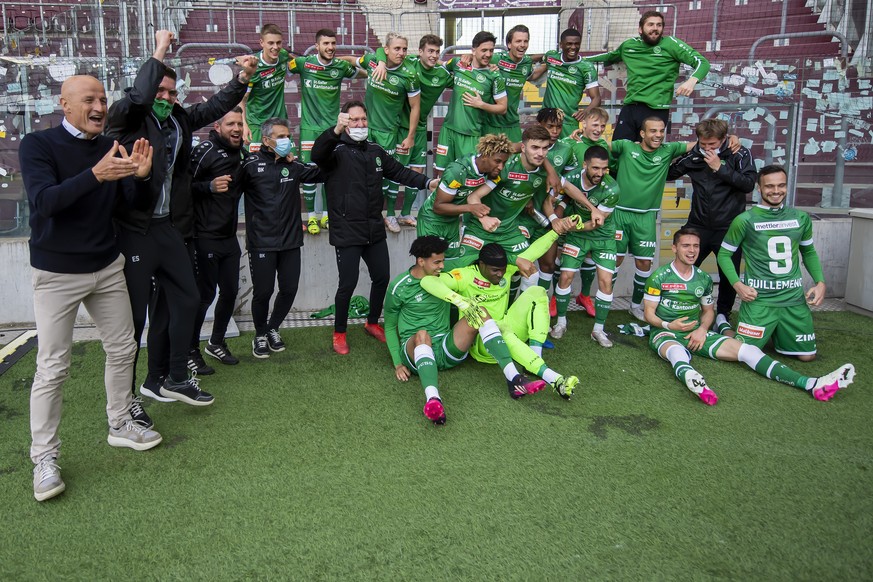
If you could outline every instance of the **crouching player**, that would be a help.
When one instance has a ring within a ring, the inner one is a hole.
[[[515,265],[508,265],[507,253],[498,243],[488,243],[480,250],[477,263],[442,274],[439,278],[427,278],[421,282],[422,288],[443,299],[454,292],[479,305],[497,323],[513,359],[530,372],[546,381],[536,386],[510,386],[510,396],[515,399],[539,390],[548,382],[565,400],[571,397],[578,380],[575,376],[566,377],[549,368],[542,359],[542,347],[547,338],[549,326],[548,299],[545,289],[539,286],[529,287],[509,306],[511,276],[521,270],[526,277],[537,271],[533,262],[551,247],[559,235],[552,230],[519,255]],[[478,340],[469,351],[475,360],[485,363],[495,363],[494,355],[485,343]],[[563,219],[568,228],[575,227],[578,217]]]
[[[827,401],[839,390],[852,383],[855,372],[853,364],[845,364],[830,374],[817,378],[804,376],[763,353],[759,348],[708,330],[714,321],[713,282],[709,275],[693,265],[699,253],[700,237],[693,229],[681,228],[675,234],[673,240],[674,261],[661,267],[647,280],[644,299],[645,319],[653,327],[648,344],[662,358],[670,362],[677,377],[707,405],[715,405],[718,399],[701,374],[690,365],[690,354],[703,356],[722,361],[740,361],[761,375],[804,390],[820,401]]]
[[[480,345],[501,365],[511,394],[516,392],[523,394],[540,390],[545,385],[543,381],[531,381],[518,372],[496,323],[479,308],[475,302],[450,291],[441,293],[438,297],[427,293],[423,281],[437,279],[443,268],[448,243],[438,236],[422,236],[413,241],[409,252],[415,259],[415,265],[399,275],[390,283],[384,310],[386,340],[398,381],[408,381],[412,373],[418,375],[425,392],[424,415],[436,424],[445,424],[446,417],[437,384],[437,371],[451,368],[463,361],[478,335]],[[450,324],[450,302],[457,307],[462,317],[453,328]]]

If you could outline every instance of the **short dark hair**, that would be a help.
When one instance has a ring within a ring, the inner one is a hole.
[[[785,174],[787,178],[787,172],[784,167],[784,166],[776,164],[770,164],[762,167],[758,172],[757,181],[759,184],[764,176],[772,174],[781,173]]]
[[[170,78],[174,81],[177,81],[177,74],[174,69],[166,65],[164,65],[164,71],[163,76]]]
[[[505,37],[505,41],[508,46],[511,43],[515,33],[525,33],[530,36],[529,28],[526,25],[520,24],[513,27],[506,33]]]
[[[579,37],[581,40],[582,34],[576,29],[572,28],[568,28],[561,33],[560,37],[560,41],[563,42],[566,38],[571,37]]]
[[[322,37],[336,38],[337,35],[335,30],[326,28],[324,28],[317,31],[315,35],[315,41],[317,44]]]
[[[472,43],[472,47],[476,48],[482,44],[488,42],[496,43],[496,37],[491,32],[485,31],[481,31],[473,37]]]
[[[657,116],[652,115],[652,116],[647,117],[642,121],[641,128],[644,131],[646,128],[646,124],[650,121],[654,121],[662,123],[664,123],[666,128],[666,122],[665,124],[664,120]]]
[[[443,45],[443,40],[439,36],[432,34],[427,34],[421,37],[419,45],[419,50],[423,50],[428,45],[440,47]]]
[[[449,247],[449,243],[437,236],[431,235],[426,235],[416,238],[412,243],[409,252],[409,254],[417,259],[420,258],[427,259],[436,254],[444,254]]]
[[[562,110],[555,108],[549,108],[543,107],[538,111],[536,118],[537,123],[552,123],[563,124],[564,114]]]
[[[490,266],[505,267],[508,263],[506,251],[498,243],[488,243],[482,247],[479,253],[478,261]]]
[[[522,142],[526,142],[532,140],[538,140],[551,141],[551,136],[546,128],[540,125],[535,125],[524,129],[522,136]]]
[[[643,13],[639,21],[639,27],[642,28],[646,20],[653,17],[659,18],[663,23],[665,22],[664,17],[662,13],[656,10],[650,10]]]
[[[694,236],[700,239],[701,237],[698,231],[695,229],[687,227],[682,227],[675,232],[673,238],[672,244],[676,245],[681,237],[688,235]]]
[[[264,38],[266,35],[271,34],[283,36],[281,29],[277,25],[273,24],[265,24],[261,27],[260,34],[260,38]]]
[[[352,108],[359,107],[363,109],[366,114],[367,109],[363,101],[357,100],[350,100],[343,104],[341,108],[341,112],[346,113]]]
[[[593,159],[609,161],[609,154],[605,148],[601,146],[597,145],[593,145],[586,150],[584,157],[584,162],[588,162]]]

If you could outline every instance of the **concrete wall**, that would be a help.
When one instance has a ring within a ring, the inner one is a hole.
[[[27,240],[22,238],[0,239],[0,268],[4,274],[3,284],[0,288],[0,326],[25,325],[33,323],[31,273]],[[302,255],[302,271],[299,290],[293,309],[304,311],[318,310],[332,304],[337,282],[334,248],[328,245],[327,233],[315,237],[307,235]],[[816,247],[821,258],[828,286],[828,297],[844,297],[846,289],[851,231],[851,219],[847,217],[813,221]],[[405,229],[399,234],[388,234],[392,277],[413,264],[407,250],[415,237],[414,229]],[[250,318],[251,285],[247,258],[244,254],[240,272],[241,290],[238,299],[237,314],[245,318]],[[616,297],[629,297],[631,290],[632,264],[628,263],[619,276],[616,286]],[[363,264],[356,293],[367,297],[369,292],[369,277]],[[82,323],[91,321],[82,309],[78,318]],[[805,275],[805,286],[811,286],[811,280]],[[578,292],[578,279],[573,292]],[[239,244],[244,245],[243,234]],[[868,261],[864,266],[870,269]]]

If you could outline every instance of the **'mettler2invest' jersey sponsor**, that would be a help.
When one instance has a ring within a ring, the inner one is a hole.
[[[745,264],[744,283],[757,291],[756,303],[778,306],[800,305],[805,303],[799,253],[801,247],[813,247],[813,236],[812,223],[808,214],[799,210],[782,206],[774,209],[756,205],[735,218],[723,240],[722,247],[732,252],[741,247]]]
[[[712,304],[713,281],[709,275],[697,267],[692,266],[692,272],[688,279],[683,278],[675,269],[672,262],[657,269],[648,279],[645,286],[645,300],[658,302],[656,315],[668,323],[687,316],[688,321],[697,320],[699,325],[701,306],[707,306]]]
[[[340,96],[343,79],[355,77],[357,71],[356,67],[340,59],[334,59],[328,64],[322,63],[317,54],[304,57],[296,57],[289,62],[288,67],[290,72],[300,75],[301,79],[302,109],[300,124],[301,129],[316,131],[322,131],[335,125],[340,106]]]

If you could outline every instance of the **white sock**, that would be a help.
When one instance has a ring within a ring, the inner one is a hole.
[[[567,324],[567,317],[565,316],[559,316],[558,315],[556,324],[566,326]]]
[[[514,362],[510,362],[507,366],[503,368],[504,375],[507,380],[511,380],[520,373],[519,372]]]
[[[604,324],[599,323],[595,323],[592,330],[593,332],[602,331],[603,331],[604,327]]]
[[[519,292],[524,292],[525,290],[538,284],[539,277],[539,273],[535,272],[531,277],[522,277],[519,288]]]
[[[553,384],[562,376],[550,368],[547,368],[542,374],[541,378],[549,384]]]
[[[665,356],[674,368],[676,364],[681,362],[683,363],[690,364],[690,358],[687,350],[679,345],[674,345],[667,349]]]
[[[438,390],[435,386],[429,386],[425,388],[425,394],[426,400],[430,400],[432,398],[440,398]]]
[[[538,357],[542,357],[543,346],[541,345],[531,345],[530,348]]]
[[[550,287],[553,279],[553,273],[546,273],[540,272],[539,275],[539,280],[548,282]]]
[[[316,213],[314,212],[309,212],[307,216],[307,220],[310,220],[316,217]]]
[[[632,309],[636,309],[641,308],[641,304],[639,303],[635,303],[631,302],[631,307]]]
[[[739,347],[737,356],[739,361],[745,364],[753,370],[755,370],[756,366],[765,355],[758,347],[744,343]],[[769,369],[767,376],[769,379]]]

